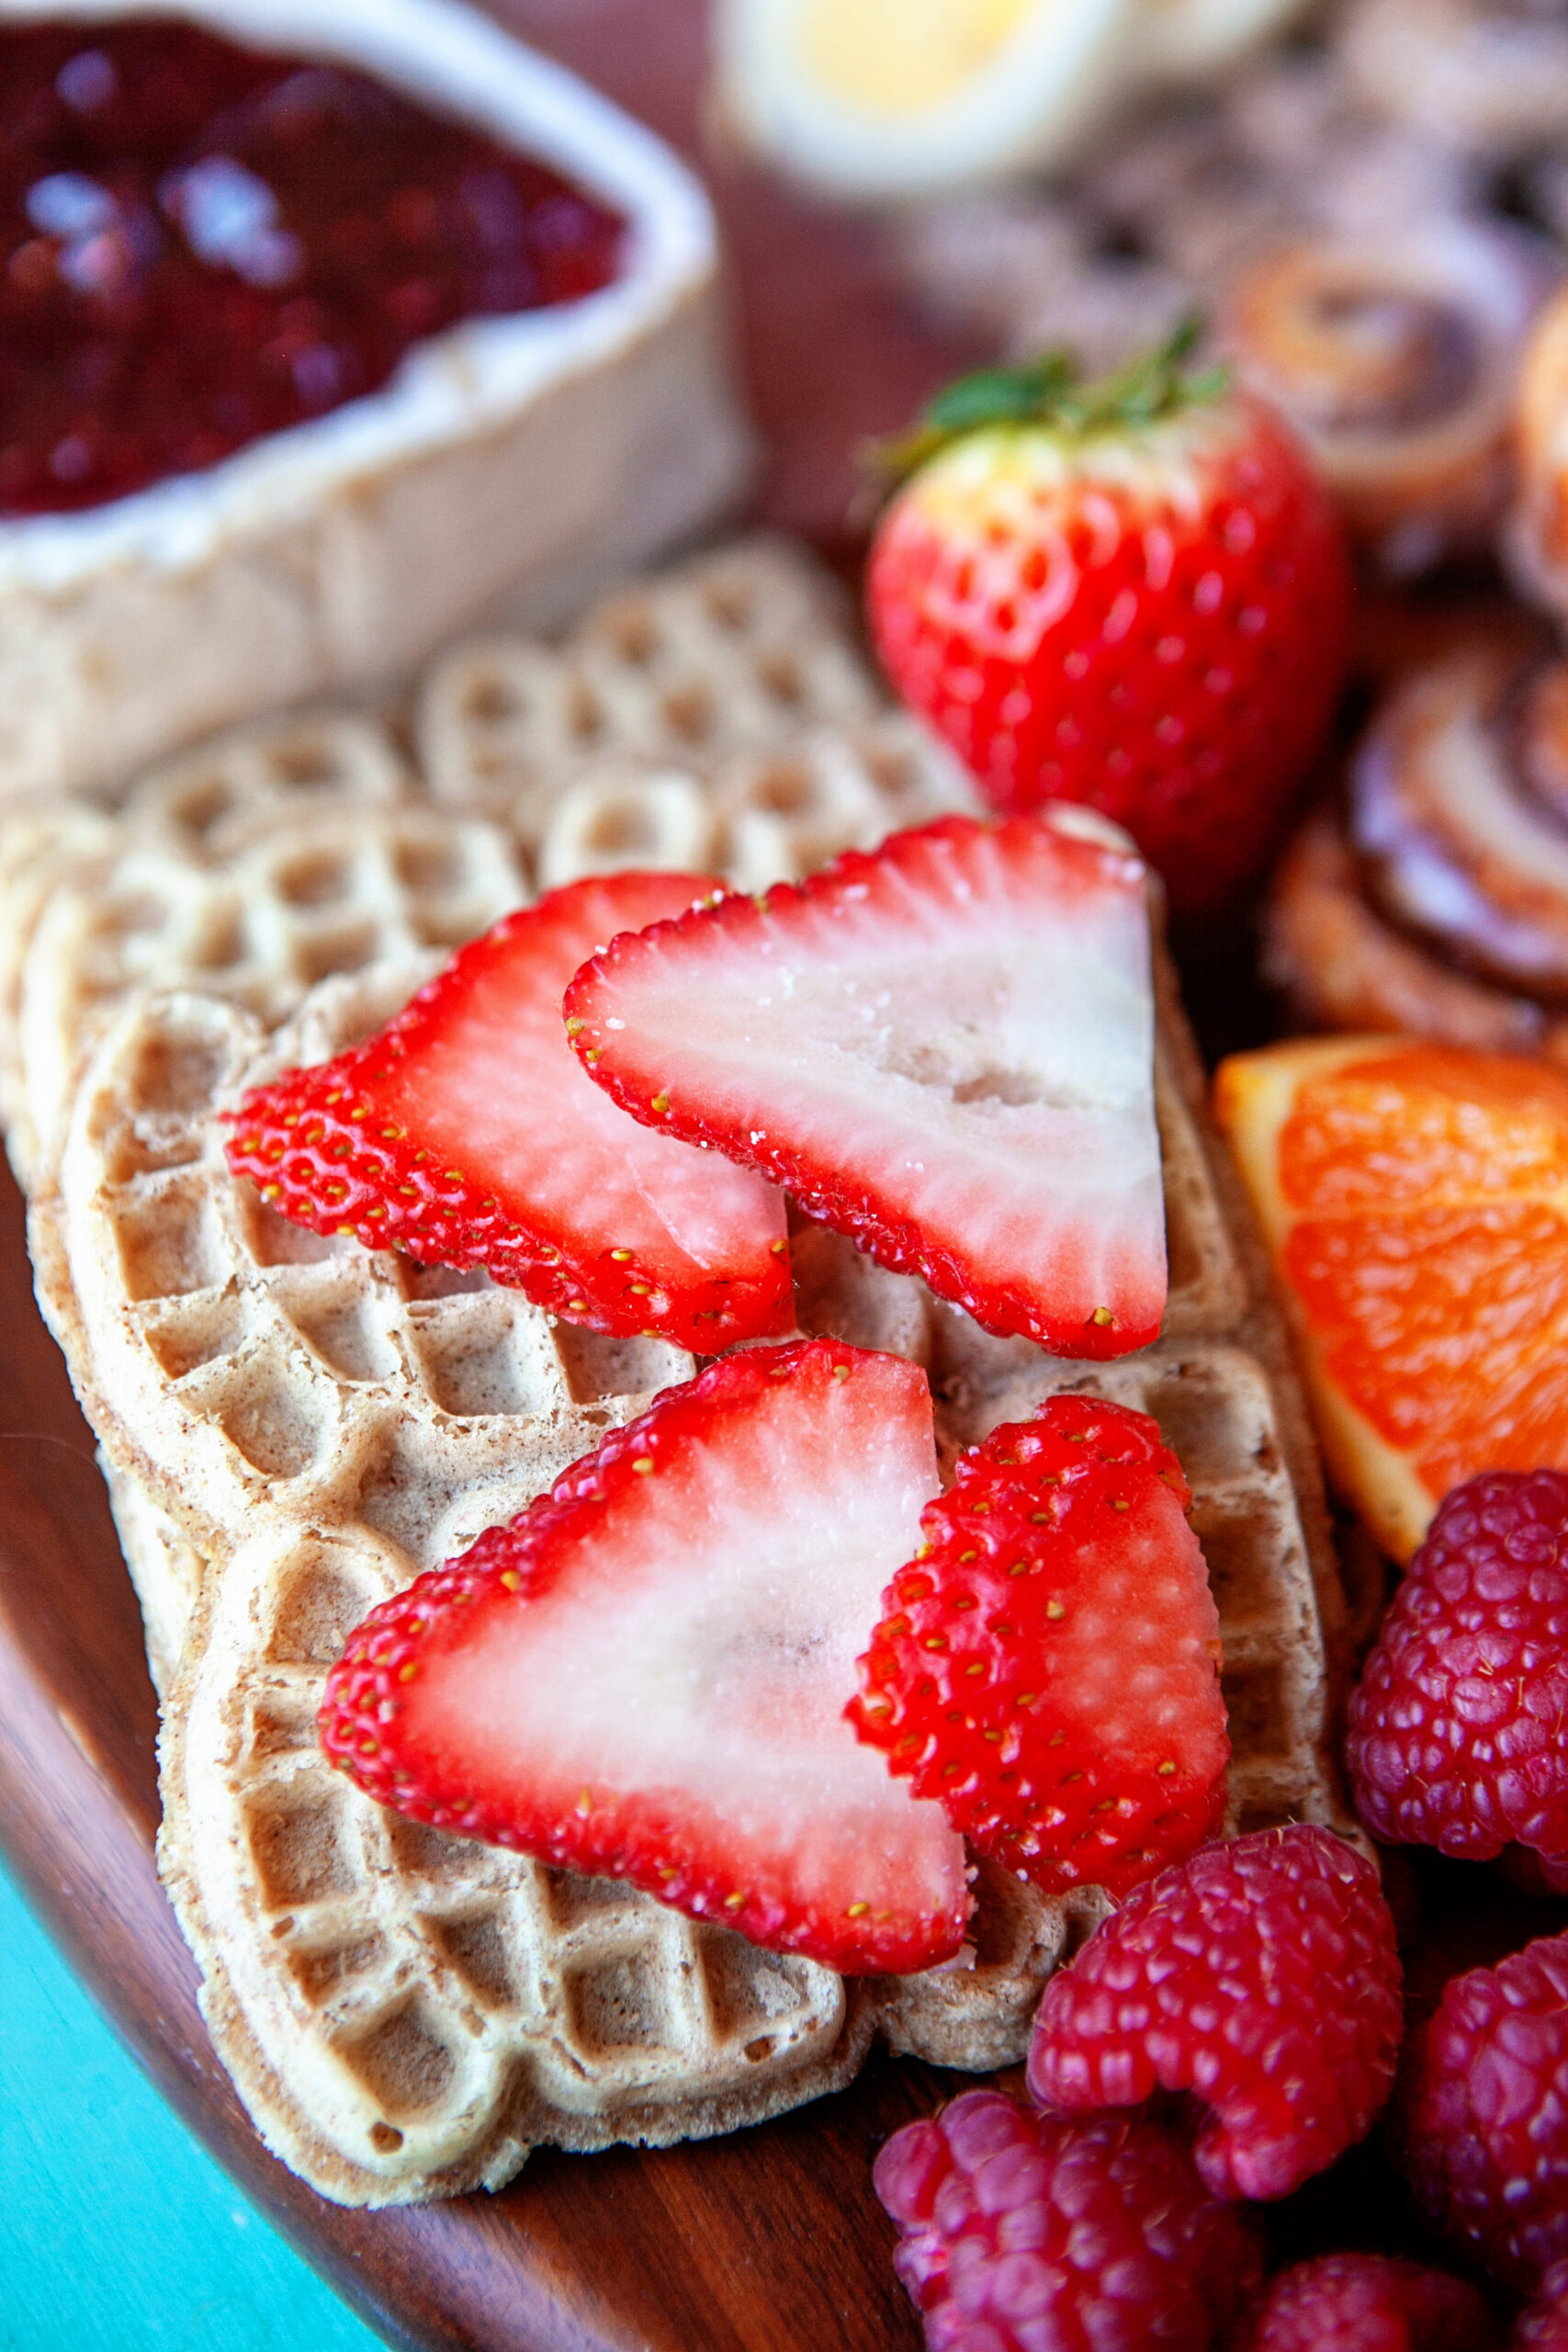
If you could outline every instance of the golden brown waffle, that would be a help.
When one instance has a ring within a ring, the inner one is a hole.
[[[479,1275],[433,1272],[287,1225],[226,1173],[213,1106],[285,1061],[323,1058],[392,1011],[431,966],[416,956],[343,977],[377,946],[446,945],[491,919],[483,883],[517,899],[523,883],[479,808],[511,827],[545,885],[626,864],[716,866],[752,888],[968,798],[952,762],[909,720],[883,712],[824,577],[788,553],[750,545],[612,599],[558,654],[514,641],[453,656],[427,683],[417,728],[437,803],[408,801],[385,738],[353,719],[367,764],[304,760],[279,811],[269,777],[239,775],[257,739],[233,737],[140,788],[98,865],[74,864],[35,924],[23,1012],[47,1125],[72,1105],[39,1159],[31,1225],[40,1294],[104,1444],[164,1700],[165,1871],[206,1975],[213,2035],[269,2143],[327,2194],[354,2202],[411,2199],[503,2178],[538,2140],[578,2147],[721,2131],[808,2098],[852,2075],[874,2033],[936,2062],[977,2068],[1018,2060],[1041,1985],[1102,1914],[1096,1890],[1052,1902],[983,1864],[967,1965],[848,1987],[825,1969],[765,1955],[619,1887],[587,1883],[387,1816],[325,1767],[310,1730],[326,1667],[363,1609],[525,1501],[648,1390],[690,1375],[693,1360],[655,1341],[610,1342],[558,1325]],[[930,1370],[945,1455],[1059,1386],[1092,1387],[1154,1410],[1189,1466],[1225,1634],[1235,1739],[1232,1826],[1336,1813],[1326,1747],[1339,1609],[1311,1446],[1260,1273],[1201,1125],[1200,1076],[1167,979],[1158,1057],[1172,1294],[1157,1347],[1094,1372],[997,1340],[830,1233],[807,1227],[794,1241],[800,1325],[909,1355]],[[355,947],[342,912],[364,900],[357,855],[379,860],[381,920]],[[165,891],[151,922],[124,922],[139,884]]]
[[[242,807],[211,829],[201,849],[178,843],[179,821],[167,808],[121,820],[108,848],[74,861],[38,914],[23,963],[17,1038],[22,1081],[12,1149],[28,1170],[60,1131],[85,1053],[117,1011],[140,986],[191,986],[254,1011],[269,1028],[289,1014],[318,980],[423,947],[450,951],[530,895],[505,835],[480,820],[454,819],[409,800],[290,808]]]
[[[911,717],[889,713],[852,727],[812,729],[769,747],[735,752],[705,771],[660,766],[627,756],[599,762],[569,786],[537,820],[538,831],[529,849],[541,891],[590,873],[609,873],[633,865],[718,874],[746,890],[761,891],[782,880],[797,880],[847,848],[872,848],[891,831],[920,824],[953,810],[977,811],[976,789],[950,753]]]
[[[677,1351],[575,1334],[477,1276],[436,1274],[285,1225],[226,1173],[211,1104],[286,1058],[315,1059],[339,1048],[408,991],[407,967],[327,983],[280,1038],[235,1008],[191,994],[143,998],[102,1041],[79,1094],[56,1174],[33,1204],[39,1286],[108,1453],[210,1563],[165,1716],[166,1872],[204,1970],[214,2036],[270,2144],[328,2194],[357,2202],[414,2198],[502,2178],[537,2140],[581,2147],[718,2131],[795,2103],[849,2078],[874,2031],[933,2062],[980,2068],[1019,2060],[1041,1985],[1102,1914],[1093,1889],[1058,1903],[983,1867],[970,1965],[843,1989],[829,1972],[755,1954],[624,1889],[592,1887],[387,1816],[325,1768],[309,1731],[327,1666],[362,1610],[522,1504],[643,1392],[693,1369]],[[998,1340],[832,1234],[808,1227],[794,1243],[800,1325],[908,1354],[929,1367],[946,1453],[1062,1386],[1091,1388],[1154,1410],[1188,1466],[1221,1612],[1233,1726],[1232,1826],[1337,1815],[1326,1750],[1340,1611],[1312,1450],[1271,1307],[1200,1123],[1198,1072],[1168,987],[1162,1012],[1160,1101],[1173,1282],[1165,1335],[1156,1347],[1107,1367],[1055,1363],[1025,1342]]]
[[[324,1668],[362,1611],[514,1511],[660,1385],[692,1374],[693,1360],[655,1341],[608,1342],[557,1326],[518,1295],[288,1228],[225,1173],[213,1102],[286,1059],[320,1058],[380,1020],[420,975],[405,966],[328,984],[270,1046],[251,1016],[196,995],[149,998],[106,1037],[83,1091],[55,1191],[34,1204],[39,1285],[130,1499],[132,1534],[171,1514],[209,1565],[164,1720],[165,1873],[204,1972],[212,2032],[270,2145],[330,2196],[378,2203],[503,2179],[540,2138],[580,2148],[728,2129],[838,2086],[859,2066],[874,2021],[829,1970],[754,1951],[732,1935],[688,1922],[633,1892],[589,1883],[390,1818],[330,1770],[312,1738]]]
[[[0,810],[0,1116],[19,1179],[24,1181],[38,1145],[26,1092],[20,1031],[28,951],[55,892],[76,900],[34,969],[57,1014],[66,1015],[75,1000],[115,996],[113,917],[129,915],[123,987],[152,967],[163,977],[177,977],[183,944],[160,936],[158,910],[168,915],[183,881],[185,903],[194,895],[193,873],[211,873],[280,820],[393,808],[413,789],[408,771],[386,729],[350,710],[297,711],[226,732],[144,776],[115,809],[90,798],[41,790],[12,798]],[[73,1048],[65,1044],[45,1057],[50,1103],[68,1085]],[[141,856],[144,891],[115,887],[117,861],[132,851]],[[208,925],[206,941],[220,944],[222,925]],[[173,969],[165,974],[156,959],[165,945]]]
[[[227,732],[144,777],[115,812],[56,797],[0,813],[0,1119],[23,1181],[57,1132],[87,1047],[133,987],[189,985],[250,1007],[269,1023],[287,1016],[313,980],[422,944],[454,946],[537,888],[630,865],[720,873],[750,890],[802,875],[839,852],[975,802],[974,789],[954,757],[913,718],[890,711],[852,638],[842,593],[818,564],[782,541],[742,540],[615,593],[592,610],[563,648],[514,637],[463,648],[436,663],[418,695],[415,729],[428,773],[411,772],[385,725],[353,709],[296,712]]]
[[[417,695],[415,732],[422,766],[437,800],[509,823],[527,846],[537,842],[562,790],[597,763],[628,761],[704,775],[738,752],[775,749],[794,735],[875,718],[886,702],[852,641],[845,600],[834,582],[807,554],[784,541],[753,537],[701,556],[605,598],[559,647],[500,636],[462,645],[433,664]]]

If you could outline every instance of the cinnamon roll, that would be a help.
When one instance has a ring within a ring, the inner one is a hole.
[[[1432,942],[1446,958],[1493,981],[1551,1005],[1568,1006],[1568,662],[1559,658],[1521,664],[1495,648],[1464,653],[1409,678],[1390,698],[1350,762],[1349,832],[1372,899],[1385,914]]]
[[[1536,238],[1507,225],[1437,218],[1407,232],[1374,238],[1303,238],[1276,245],[1243,266],[1230,282],[1219,311],[1218,338],[1243,379],[1281,408],[1303,434],[1338,500],[1350,531],[1379,569],[1392,576],[1412,576],[1450,554],[1485,545],[1507,496],[1515,386],[1530,322],[1553,274]]]
[[[1568,113],[1568,25],[1561,9],[1539,0],[1363,0],[1347,14],[1337,51],[1348,81],[1362,102],[1440,141],[1499,161],[1559,139]]]
[[[1284,995],[1293,1018],[1303,1028],[1371,1033],[1396,1030],[1472,1048],[1517,1052],[1552,1048],[1566,1033],[1536,1002],[1448,968],[1432,949],[1404,935],[1381,915],[1366,897],[1359,870],[1337,817],[1321,810],[1303,823],[1278,868],[1262,917],[1263,977]]]
[[[1562,616],[1568,616],[1568,288],[1562,289],[1540,311],[1528,341],[1521,368],[1516,414],[1517,498],[1505,532],[1505,551],[1510,571],[1523,593]]]

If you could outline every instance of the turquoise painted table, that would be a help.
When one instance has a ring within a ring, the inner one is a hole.
[[[260,2217],[176,2119],[123,2049],[36,1922],[9,1876],[0,1870],[0,2346],[4,2352],[376,2352],[376,2339]]]

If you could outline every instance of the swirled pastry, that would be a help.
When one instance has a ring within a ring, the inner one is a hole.
[[[1332,811],[1319,809],[1303,824],[1280,864],[1263,914],[1261,966],[1265,978],[1283,995],[1294,1021],[1304,1029],[1362,1032],[1401,1031],[1466,1047],[1506,1051],[1553,1050],[1553,1028],[1540,1004],[1447,967],[1434,948],[1400,932],[1371,903],[1341,822]]]
[[[1528,341],[1520,371],[1516,417],[1517,489],[1505,535],[1505,551],[1515,580],[1525,594],[1561,616],[1568,613],[1568,290],[1565,287],[1540,311]]]
[[[1497,159],[1556,140],[1568,115],[1568,23],[1560,10],[1524,0],[1363,0],[1347,17],[1337,52],[1350,85],[1361,100],[1448,144]]]
[[[1514,392],[1529,323],[1550,284],[1550,269],[1534,238],[1507,227],[1444,218],[1380,238],[1305,238],[1275,245],[1241,268],[1227,289],[1220,312],[1220,338],[1245,379],[1281,407],[1302,432],[1339,502],[1350,529],[1381,569],[1396,576],[1419,572],[1449,552],[1483,545],[1506,499]]]
[[[1385,913],[1428,938],[1459,965],[1546,1002],[1568,1002],[1568,662],[1520,662],[1497,649],[1482,647],[1414,675],[1393,692],[1353,758],[1349,772],[1350,831],[1372,896]]]

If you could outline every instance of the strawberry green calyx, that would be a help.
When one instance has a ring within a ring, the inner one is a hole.
[[[878,476],[897,485],[953,442],[984,427],[1010,424],[1043,427],[1068,440],[1084,440],[1107,433],[1134,431],[1216,400],[1229,388],[1229,373],[1218,365],[1191,370],[1185,365],[1203,334],[1202,321],[1190,316],[1162,343],[1102,378],[1085,381],[1071,353],[1056,348],[1014,368],[986,368],[957,379],[933,399],[909,431],[872,446],[868,462]]]
[[[1328,731],[1344,670],[1352,579],[1333,499],[1284,422],[1242,387],[1227,391],[1218,372],[1188,368],[1191,327],[1100,384],[1081,385],[1056,361],[954,386],[894,455],[908,474],[885,503],[868,556],[865,596],[873,642],[894,689],[957,753],[994,807],[1011,815],[1056,800],[1083,801],[1122,826],[1162,875],[1178,915],[1211,912],[1232,901],[1258,872]]]

